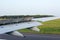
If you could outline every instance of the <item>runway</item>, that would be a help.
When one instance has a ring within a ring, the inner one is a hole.
[[[1,40],[2,39],[13,40],[60,40],[60,35],[48,34],[23,34],[27,37],[24,38],[15,36],[4,34],[0,35]]]

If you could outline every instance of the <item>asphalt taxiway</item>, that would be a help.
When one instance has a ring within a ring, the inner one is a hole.
[[[14,36],[5,34],[1,34],[0,37],[0,39],[4,39],[11,40],[60,40],[60,35],[48,34],[24,34],[26,37],[25,38],[21,37]]]

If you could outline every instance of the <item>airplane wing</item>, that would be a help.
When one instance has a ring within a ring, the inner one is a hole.
[[[2,34],[13,31],[17,30],[22,29],[28,28],[40,25],[43,25],[39,22],[33,21],[34,22],[30,22],[18,23],[14,24],[4,25],[0,26],[0,34]]]
[[[40,22],[37,22],[37,21],[32,21],[32,19],[34,19],[34,17],[31,17],[31,16],[6,16],[4,17],[4,16],[1,17],[0,18],[2,18],[2,20],[0,20],[0,34],[8,33],[9,34],[9,32],[12,32],[12,33],[11,33],[12,35],[18,35],[19,36],[20,35],[20,36],[22,36],[24,37],[20,32],[17,32],[16,30],[19,30],[20,29],[21,30],[21,29],[25,29],[28,28],[28,29],[31,29],[31,30],[38,31],[39,33],[40,29],[37,28],[37,26],[42,25]],[[45,20],[45,19],[44,19]],[[13,32],[12,31],[13,31]],[[19,34],[19,35],[18,35]]]

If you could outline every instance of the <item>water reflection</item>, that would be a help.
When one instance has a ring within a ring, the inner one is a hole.
[[[37,18],[32,20],[38,20],[43,22],[51,20],[60,19],[60,17],[48,17],[44,18]]]

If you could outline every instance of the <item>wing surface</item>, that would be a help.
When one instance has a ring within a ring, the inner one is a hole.
[[[30,22],[20,23],[7,25],[0,26],[0,34],[7,33],[8,32],[17,30],[22,29],[28,28],[40,25],[43,25],[39,22],[37,22],[33,21],[35,22]]]

